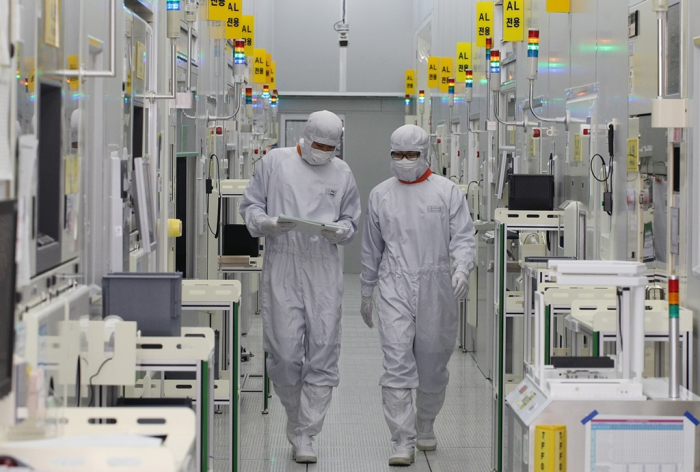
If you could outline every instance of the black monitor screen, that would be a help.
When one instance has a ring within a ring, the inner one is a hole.
[[[513,174],[509,176],[509,198],[508,209],[513,210],[538,211],[552,211],[554,199],[554,177],[550,175],[528,174]]]
[[[0,398],[5,396],[11,391],[14,342],[15,298],[15,274],[16,270],[15,259],[16,237],[16,220],[17,216],[16,205],[15,201],[2,201],[0,205]]]

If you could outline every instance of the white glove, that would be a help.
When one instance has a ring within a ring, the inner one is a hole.
[[[344,238],[346,232],[344,228],[339,228],[336,230],[322,230],[322,234],[327,240],[333,244],[337,244],[341,242]]]
[[[374,327],[372,316],[372,309],[373,301],[372,297],[364,297],[363,295],[361,303],[361,314],[364,321],[366,325],[370,328]]]
[[[260,224],[260,229],[266,236],[271,237],[276,237],[289,231],[293,229],[297,225],[292,222],[288,222],[278,223],[276,218],[274,219],[267,219],[263,220]]]
[[[468,292],[469,288],[467,275],[463,272],[459,271],[454,274],[452,280],[452,284],[454,291],[455,298],[458,300],[465,298]]]

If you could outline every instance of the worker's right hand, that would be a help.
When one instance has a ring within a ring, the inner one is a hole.
[[[276,237],[289,231],[293,229],[297,225],[292,222],[288,222],[278,223],[276,218],[274,219],[266,219],[260,223],[260,229],[266,236],[271,237]]]
[[[366,325],[370,328],[374,326],[372,317],[372,313],[373,297],[364,297],[363,295],[361,303],[361,314],[364,321]]]

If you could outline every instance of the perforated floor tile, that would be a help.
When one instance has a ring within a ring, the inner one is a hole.
[[[470,354],[456,350],[448,366],[451,376],[443,409],[436,421],[435,429],[439,444],[437,451],[426,453],[417,450],[416,463],[406,468],[388,467],[388,458],[391,453],[390,433],[383,417],[379,379],[383,372],[383,358],[376,329],[367,329],[359,315],[360,291],[358,276],[346,276],[343,309],[340,369],[341,383],[335,391],[322,433],[316,438],[318,464],[295,464],[285,433],[286,416],[276,394],[269,399],[269,414],[261,415],[263,403],[262,393],[244,394],[241,401],[241,472],[398,472],[402,471],[435,472],[490,472],[491,413],[492,403],[490,382],[483,377]],[[262,324],[260,316],[253,316],[249,334],[242,339],[242,344],[255,355],[241,367],[243,373],[259,374],[263,371]],[[231,472],[228,456],[228,409],[223,407],[223,414],[215,416],[214,472]],[[246,388],[262,387],[262,379],[249,378]]]

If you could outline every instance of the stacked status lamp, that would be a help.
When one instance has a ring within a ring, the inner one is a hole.
[[[250,86],[245,89],[245,97],[246,115],[249,119],[253,117],[253,90]]]
[[[465,100],[469,103],[473,100],[473,70],[466,70],[465,73],[466,78],[465,83]]]
[[[455,79],[453,78],[449,78],[448,81],[448,101],[449,107],[453,107],[454,106],[455,96]]]
[[[485,43],[486,65],[487,63],[486,72],[486,78],[489,79],[490,77],[490,67],[487,66],[490,64],[491,51],[493,44],[492,38],[490,37],[486,37],[485,39]]]
[[[278,91],[275,89],[272,94],[270,98],[270,104],[272,112],[273,118],[277,118],[278,100]]]
[[[422,116],[423,115],[425,110],[425,94],[424,90],[420,90],[419,93],[419,112]]]
[[[671,275],[668,280],[669,308],[669,388],[669,398],[674,399],[679,398],[678,357],[679,349],[679,281],[676,275]]]
[[[500,53],[498,50],[491,50],[490,53],[490,60],[489,58],[490,66],[490,87],[492,92],[497,92],[500,90],[501,80]]]
[[[270,85],[264,84],[262,93],[263,105],[264,109],[269,109],[270,104],[269,101],[270,97],[269,86]]]
[[[528,73],[527,78],[531,81],[536,80],[538,76],[538,67],[539,45],[539,30],[531,29],[528,32]]]
[[[407,94],[405,96],[405,113],[406,115],[410,115],[410,105],[411,101],[410,96],[411,95]]]
[[[234,80],[238,83],[242,83],[244,79],[245,73],[245,40],[235,40],[234,57]]]

